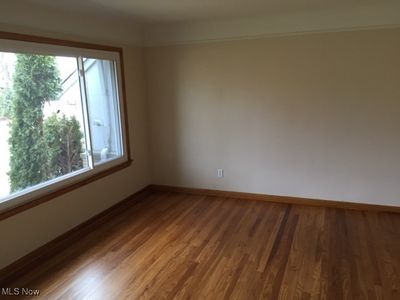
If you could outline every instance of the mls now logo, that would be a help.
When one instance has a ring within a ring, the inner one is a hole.
[[[40,294],[40,290],[27,288],[1,288],[1,296],[37,296]]]

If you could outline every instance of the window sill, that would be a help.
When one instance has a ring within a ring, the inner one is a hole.
[[[128,160],[119,164],[106,169],[99,172],[91,175],[83,179],[59,188],[55,190],[45,194],[26,201],[26,202],[0,210],[0,221],[1,221],[17,214],[51,200],[69,192],[70,192],[99,179],[105,177],[130,166],[133,160],[129,159]]]

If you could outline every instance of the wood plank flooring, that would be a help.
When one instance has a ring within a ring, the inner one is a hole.
[[[400,299],[400,214],[366,212],[329,208],[282,204],[163,192],[150,192],[140,201],[112,218],[54,257],[32,270],[10,286],[40,289],[40,298],[52,299],[278,299]]]

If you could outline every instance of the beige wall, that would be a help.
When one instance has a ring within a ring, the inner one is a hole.
[[[103,31],[102,25],[98,27],[99,32],[94,37],[90,31],[96,30],[91,26],[89,33],[84,27],[80,32],[76,23],[64,24],[65,32],[43,32],[44,35],[87,41],[93,41],[116,46],[123,46],[124,54],[128,112],[131,148],[134,161],[131,167],[113,174],[60,197],[7,219],[0,222],[0,269],[5,266],[95,215],[149,184],[150,180],[148,163],[147,116],[147,109],[144,94],[143,71],[143,48],[136,46],[124,45],[120,43],[110,43],[109,36],[113,40],[112,32],[120,30],[118,26],[109,25],[107,30]],[[44,25],[43,19],[30,19],[32,27],[27,28],[7,24],[0,25],[0,30],[15,31],[33,34],[41,33]],[[50,20],[49,30],[56,28],[61,30],[60,23],[53,27]],[[71,29],[75,29],[76,35],[68,33]],[[88,38],[81,37],[88,34]],[[124,37],[118,36],[119,40]]]
[[[375,30],[319,34],[185,45],[149,47],[145,51],[147,95],[149,103],[151,140],[152,183],[227,190],[393,205],[400,205],[400,33],[399,29]],[[219,179],[216,175],[216,168],[224,168],[226,177]]]

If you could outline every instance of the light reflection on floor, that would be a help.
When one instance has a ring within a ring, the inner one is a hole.
[[[107,284],[105,280],[105,276],[107,275],[99,265],[87,266],[81,275],[76,278],[72,284],[71,296],[75,299],[104,299],[104,295],[106,294],[106,288]]]

